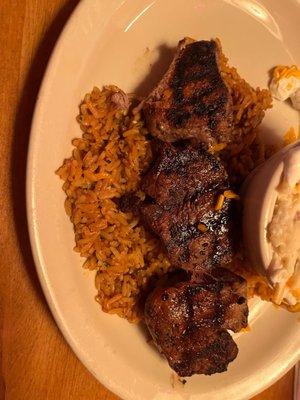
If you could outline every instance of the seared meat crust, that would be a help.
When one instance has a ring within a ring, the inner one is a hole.
[[[238,348],[226,329],[236,332],[247,325],[248,308],[246,298],[246,283],[244,279],[223,268],[217,268],[209,274],[203,274],[198,282],[185,281],[156,288],[148,298],[145,307],[145,319],[149,330],[157,346],[167,359],[171,367],[181,376],[190,376],[196,373],[209,375],[218,372],[222,372],[226,370],[229,363],[237,356]]]
[[[174,265],[190,271],[195,271],[200,268],[210,268],[216,265],[229,263],[232,256],[232,234],[231,230],[233,210],[231,201],[226,200],[221,210],[216,211],[215,206],[219,196],[229,187],[227,174],[221,163],[202,146],[192,147],[186,144],[180,147],[165,143],[161,146],[155,162],[144,178],[142,188],[149,197],[151,201],[141,204],[140,208],[144,221],[153,232],[160,237],[165,246],[171,261]]]
[[[190,39],[185,39],[179,42],[176,54],[167,72],[158,85],[144,102],[143,109],[149,131],[155,136],[164,141],[171,142],[181,139],[192,138],[199,142],[210,144],[217,142],[230,142],[232,138],[232,101],[228,89],[223,81],[219,69],[219,51],[215,41],[194,41]]]

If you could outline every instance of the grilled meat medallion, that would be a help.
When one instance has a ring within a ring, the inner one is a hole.
[[[143,110],[149,131],[155,136],[164,141],[173,142],[179,139],[187,139],[192,138],[197,141],[212,144],[216,142],[229,142],[233,139],[232,128],[233,115],[232,110],[232,100],[228,90],[221,76],[219,68],[219,50],[215,41],[196,41],[186,38],[179,42],[175,56],[166,73],[158,85],[145,100]]]
[[[207,152],[202,145],[193,147],[185,143],[177,146],[167,143],[162,143],[158,152],[155,162],[146,175],[143,182],[142,187],[146,194],[150,197],[150,201],[143,203],[140,207],[144,222],[162,240],[168,253],[171,263],[176,266],[193,272],[203,268],[208,269],[216,265],[228,263],[232,256],[232,205],[230,201],[225,201],[222,209],[216,212],[215,207],[219,195],[229,187],[226,171],[217,158]]]
[[[190,145],[187,141],[181,141],[174,144],[170,144],[162,142],[156,142],[156,146],[155,150],[156,154],[155,160],[147,174],[143,177],[142,184],[142,189],[160,205],[165,206],[177,205],[191,198],[195,192],[202,194],[209,191],[213,191],[221,186],[228,187],[228,177],[226,172],[216,157],[206,151],[205,146],[200,144],[194,147]]]
[[[192,281],[184,281],[155,289],[147,299],[145,307],[145,321],[157,347],[165,356],[171,367],[180,376],[190,376],[194,374],[205,374],[210,375],[214,373],[226,371],[229,363],[235,359],[238,353],[238,349],[227,329],[236,332],[247,325],[248,308],[246,298],[246,284],[245,280],[226,269],[218,268],[209,273],[202,274],[197,283]]]

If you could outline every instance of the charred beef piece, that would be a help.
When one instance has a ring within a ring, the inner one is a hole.
[[[213,193],[207,193],[209,194],[199,195],[194,199],[179,206],[173,207],[168,210],[158,205],[142,205],[141,209],[145,223],[151,228],[154,233],[158,235],[164,244],[172,264],[176,266],[192,272],[202,268],[209,269],[215,266],[228,263],[232,258],[232,239],[229,233],[230,212],[228,203],[223,206],[222,210],[217,212],[214,208],[217,201],[217,195]],[[206,231],[204,232],[199,229],[199,225],[205,227]]]
[[[191,198],[196,192],[201,194],[209,191],[213,191],[219,188],[228,186],[228,177],[226,171],[217,158],[205,150],[205,146],[199,144],[193,148],[187,141],[181,141],[175,144],[171,144],[160,142],[156,146],[156,156],[155,161],[148,172],[144,177],[142,183],[142,189],[160,205],[169,206],[179,204]]]
[[[208,153],[203,146],[193,147],[186,145],[180,148],[164,142],[161,147],[156,161],[145,177],[143,183],[143,189],[150,198],[151,202],[143,203],[140,208],[143,219],[147,226],[151,228],[154,233],[160,237],[165,246],[172,264],[178,267],[191,271],[195,271],[200,268],[210,268],[216,265],[228,263],[232,256],[232,201],[226,200],[221,210],[216,211],[215,206],[219,196],[229,186],[226,171],[216,157]]]
[[[235,359],[238,353],[238,349],[227,329],[237,332],[242,328],[247,326],[248,309],[246,299],[246,283],[244,279],[223,268],[218,268],[200,277],[198,282],[185,281],[171,285],[156,288],[147,299],[145,307],[145,321],[157,347],[165,356],[171,367],[180,376],[190,376],[194,374],[203,374],[210,375],[214,373],[226,371],[229,363]]]
[[[215,41],[196,41],[186,38],[179,42],[176,54],[168,70],[158,85],[146,99],[144,103],[143,109],[148,129],[155,136],[164,141],[171,142],[181,139],[193,138],[197,141],[209,144],[217,142],[229,142],[233,140],[232,125],[232,102],[231,97],[219,71],[219,50]]]

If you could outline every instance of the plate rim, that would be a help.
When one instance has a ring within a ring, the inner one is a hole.
[[[101,384],[109,390],[124,399],[124,391],[121,391],[120,386],[116,385],[114,380],[110,380],[105,374],[97,373],[90,368],[84,356],[84,351],[77,345],[76,341],[71,333],[68,329],[60,311],[60,307],[54,300],[53,290],[47,281],[46,272],[47,268],[42,259],[42,252],[39,245],[38,233],[35,222],[36,220],[34,206],[34,187],[32,178],[34,171],[33,165],[34,155],[34,144],[39,133],[37,127],[41,118],[42,103],[54,73],[54,64],[60,49],[64,47],[64,43],[68,38],[69,31],[73,26],[77,19],[81,17],[85,8],[89,4],[89,0],[81,0],[76,6],[67,20],[59,36],[51,53],[39,90],[35,106],[31,125],[27,156],[26,173],[26,211],[28,228],[31,250],[32,250],[35,267],[43,292],[52,315],[56,323],[64,338],[76,356],[84,366],[97,380]],[[256,395],[272,385],[288,372],[297,362],[299,358],[299,354],[295,353],[289,360],[281,370],[280,373],[274,375],[261,386],[236,399],[245,400]],[[121,6],[128,0],[116,0]],[[108,0],[100,0],[104,2]]]

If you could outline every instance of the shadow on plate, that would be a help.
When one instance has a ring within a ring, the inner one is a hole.
[[[24,85],[17,108],[16,119],[14,130],[13,148],[12,155],[11,166],[13,178],[12,187],[12,194],[15,228],[16,226],[17,237],[23,258],[23,262],[26,267],[29,276],[33,287],[40,298],[44,302],[44,298],[37,275],[35,268],[29,239],[26,215],[26,197],[25,190],[27,153],[32,119],[35,103],[44,73],[55,44],[65,24],[75,7],[79,2],[79,0],[69,0],[60,10],[45,33],[32,60],[30,68],[25,80]]]
[[[177,47],[170,47],[165,44],[161,44],[158,48],[158,57],[156,61],[152,64],[150,64],[150,71],[146,75],[144,79],[139,83],[133,91],[138,97],[144,97],[148,95],[151,91],[158,83],[161,79],[167,70],[174,56]]]
[[[145,341],[152,349],[157,354],[163,359],[165,360],[165,358],[158,350],[155,344],[147,327],[145,323],[143,322],[141,322],[137,324],[137,328],[140,334],[143,336]]]

